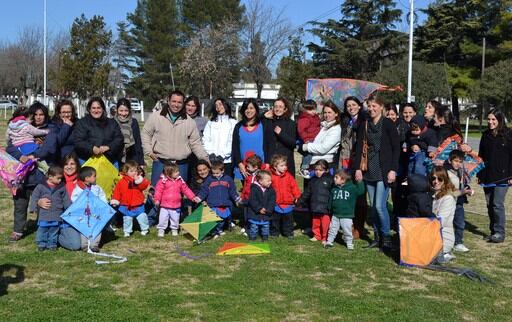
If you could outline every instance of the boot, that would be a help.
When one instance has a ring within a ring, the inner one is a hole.
[[[368,249],[372,248],[376,248],[379,247],[380,249],[380,240],[381,240],[380,236],[376,234],[374,240],[367,245],[362,248],[368,248]]]
[[[393,245],[392,241],[391,236],[383,236],[383,239],[382,248],[386,250],[391,250],[393,246]]]

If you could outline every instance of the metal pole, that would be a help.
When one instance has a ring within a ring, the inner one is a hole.
[[[43,85],[43,104],[46,105],[47,81],[47,58],[46,60],[47,52],[47,0],[44,0],[44,34],[43,38],[44,46],[44,72],[43,78],[44,76]]]
[[[410,3],[409,24],[409,46],[408,69],[408,73],[407,96],[407,102],[411,102],[412,98],[412,68],[413,46],[413,37],[414,23],[413,25],[414,19],[414,0],[410,0],[409,3]]]
[[[173,88],[173,92],[175,90],[175,86],[173,74],[172,64],[170,62],[169,64],[171,75],[172,84]]]
[[[484,74],[485,70],[485,59],[486,43],[486,39],[487,38],[483,37],[482,50],[482,58],[481,77],[481,81],[483,81]],[[483,119],[484,119],[485,115],[485,103],[483,98],[482,100],[482,110],[480,119],[479,124],[479,130],[481,133],[482,129]]]

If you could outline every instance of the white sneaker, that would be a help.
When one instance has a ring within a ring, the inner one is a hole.
[[[243,232],[242,235],[246,237],[248,237],[248,234],[245,232]]]
[[[143,230],[145,231],[141,231],[141,235],[144,236],[146,236],[149,232],[149,230]]]
[[[350,250],[354,250],[354,245],[352,244],[347,244],[347,249]]]
[[[130,237],[130,233],[128,232],[124,232],[124,237]]]
[[[454,251],[460,252],[462,253],[469,252],[469,249],[463,244],[458,244],[454,246]]]
[[[444,255],[443,253],[443,258],[445,262],[448,262],[456,258],[456,256],[455,256],[450,253],[445,253]]]
[[[159,229],[157,235],[159,237],[164,237],[165,231],[163,229]]]
[[[231,228],[234,228],[236,226],[234,222],[231,222],[230,225]]]
[[[172,231],[171,229],[171,235],[174,236],[178,236],[178,230],[173,229]]]
[[[313,237],[309,239],[309,241],[314,242],[319,241],[314,237]]]
[[[220,238],[220,235],[216,234],[213,236],[213,239],[216,239]]]
[[[310,171],[306,169],[300,169],[299,172],[300,176],[301,176],[306,179],[310,179],[311,178]]]
[[[224,231],[221,231],[220,234],[222,236],[226,234]]]
[[[246,230],[245,228],[241,228],[240,231],[241,234],[243,234],[247,231]]]

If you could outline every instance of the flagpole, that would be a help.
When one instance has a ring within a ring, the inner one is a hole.
[[[43,37],[44,47],[44,64],[43,79],[44,77],[43,84],[43,104],[47,106],[47,53],[47,0],[44,0],[44,33]]]
[[[412,102],[413,99],[412,94],[412,68],[413,46],[413,39],[414,23],[413,25],[414,19],[414,0],[410,0],[409,3],[410,3],[409,24],[409,43],[408,72],[407,95],[407,102]]]

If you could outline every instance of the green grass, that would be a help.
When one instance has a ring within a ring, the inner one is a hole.
[[[228,256],[215,256],[215,251],[226,241],[246,241],[236,230],[219,239],[195,247],[183,236],[158,239],[154,228],[149,236],[143,237],[137,232],[130,238],[121,238],[121,231],[117,231],[118,238],[104,245],[103,251],[128,256],[128,262],[115,265],[95,265],[93,256],[82,252],[69,252],[61,249],[54,253],[36,251],[33,232],[18,243],[6,243],[12,228],[12,200],[3,187],[0,191],[0,314],[2,321],[31,321],[35,320],[150,321],[200,320],[219,321],[255,320],[259,321],[302,320],[387,321],[476,320],[503,321],[510,320],[512,299],[512,250],[508,242],[499,245],[485,243],[480,235],[487,232],[488,219],[478,214],[470,213],[466,219],[472,227],[465,234],[466,244],[472,252],[459,255],[453,265],[473,268],[495,281],[494,285],[477,283],[451,274],[399,266],[391,259],[378,251],[361,249],[367,242],[355,241],[356,248],[352,253],[341,245],[325,251],[319,243],[310,242],[296,230],[296,240],[279,239],[270,242],[271,253],[266,255]],[[479,213],[485,206],[480,188],[466,209]],[[196,260],[182,257],[176,247],[193,255],[210,255]],[[18,280],[13,265],[21,267]],[[31,214],[31,228],[34,229],[34,216]]]

